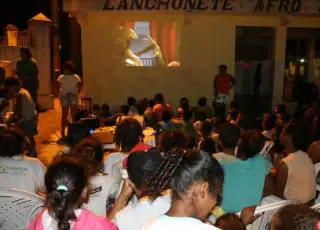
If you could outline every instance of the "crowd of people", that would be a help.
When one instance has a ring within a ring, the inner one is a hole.
[[[237,102],[231,102],[225,116],[219,115],[209,106],[205,97],[200,97],[196,106],[191,106],[187,98],[181,99],[179,108],[175,112],[171,105],[167,104],[163,95],[159,93],[151,100],[145,99],[137,100],[133,97],[128,97],[127,104],[122,105],[118,113],[112,114],[109,105],[94,105],[91,111],[79,111],[73,114],[74,121],[71,125],[64,123],[68,128],[69,151],[56,157],[47,168],[36,158],[30,158],[24,155],[30,142],[30,135],[18,127],[9,127],[0,134],[0,187],[16,188],[44,196],[46,207],[30,225],[28,229],[92,229],[149,230],[182,228],[187,229],[243,229],[254,221],[255,207],[260,205],[262,199],[267,196],[274,195],[282,199],[291,200],[299,204],[285,207],[275,214],[270,225],[272,229],[318,229],[320,222],[320,214],[309,207],[315,202],[317,176],[314,165],[320,162],[319,151],[319,133],[320,103],[316,102],[304,110],[300,108],[291,116],[287,115],[285,105],[278,105],[274,111],[260,117],[239,112]],[[83,119],[89,115],[95,119],[94,126],[116,126],[114,136],[115,150],[105,152],[100,142],[90,132],[93,123]],[[74,91],[80,81],[77,77],[72,76],[73,88],[63,88],[64,93],[60,101],[72,112],[75,99],[66,92]],[[144,143],[144,130],[147,126],[153,129],[156,141],[154,147]],[[16,77],[6,79],[5,87],[14,93],[22,89]],[[63,84],[66,80],[66,76],[61,76],[58,81]],[[66,64],[65,68],[72,72],[72,66]],[[208,220],[208,216],[215,216],[214,221]],[[24,113],[31,114],[31,109]]]

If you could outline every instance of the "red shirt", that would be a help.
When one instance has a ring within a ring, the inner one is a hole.
[[[217,94],[221,94],[228,95],[232,85],[232,81],[233,77],[231,75],[227,74],[223,75],[217,75],[215,78],[215,89]]]

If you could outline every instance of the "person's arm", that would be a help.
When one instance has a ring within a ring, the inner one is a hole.
[[[275,195],[279,197],[279,198],[283,198],[284,196],[285,187],[287,182],[288,176],[288,168],[286,164],[282,161],[277,167],[276,171],[275,180]]]
[[[231,87],[235,85],[236,83],[236,81],[235,76],[234,78],[231,74],[230,76],[229,74],[230,78]]]
[[[124,183],[122,189],[118,198],[115,203],[114,207],[111,210],[107,215],[107,218],[110,220],[114,219],[119,211],[120,211],[126,207],[133,193],[133,189],[130,184],[130,182],[127,178]]]
[[[77,75],[76,76],[77,82],[77,86],[78,92],[81,92],[82,82],[81,78]]]

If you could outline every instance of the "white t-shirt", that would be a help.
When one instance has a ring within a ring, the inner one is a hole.
[[[148,222],[151,219],[155,218],[160,215],[165,214],[169,209],[171,204],[171,200],[170,196],[162,196],[153,201],[144,200],[134,204],[129,205],[121,211],[117,213],[113,221],[117,225],[120,230],[141,230],[144,224]],[[160,229],[163,230],[165,229]]]
[[[0,157],[0,187],[7,188],[14,188],[23,190],[29,192],[34,193],[41,192],[45,191],[44,178],[46,170],[45,166],[42,163],[39,159],[26,157],[22,156],[16,156],[11,158],[9,157]]]
[[[142,230],[175,230],[179,229],[188,230],[217,230],[218,228],[208,224],[206,224],[197,219],[189,217],[170,217],[166,215],[161,215],[161,216],[153,220],[151,220],[143,226]]]
[[[112,208],[119,193],[120,184],[113,176],[109,175],[104,175],[100,174],[90,178],[89,183],[89,199],[88,203],[83,206],[90,210],[94,213],[99,216],[106,216],[106,210],[109,210],[108,211]]]
[[[65,75],[60,75],[57,80],[58,83],[60,83],[61,89],[61,95],[65,95],[70,93],[73,94],[77,95],[78,93],[78,85],[81,81],[81,79],[78,75],[74,74],[67,74]]]

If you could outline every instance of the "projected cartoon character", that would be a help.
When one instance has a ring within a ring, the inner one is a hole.
[[[118,26],[115,30],[113,35],[114,43],[118,45],[121,50],[120,52],[123,56],[123,62],[125,66],[165,66],[165,63],[160,46],[157,43],[150,35],[137,34],[133,29],[122,26]]]

